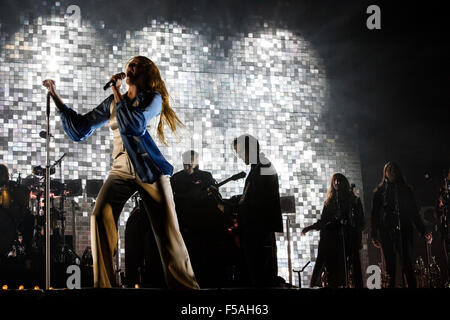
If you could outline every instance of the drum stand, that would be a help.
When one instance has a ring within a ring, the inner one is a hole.
[[[57,244],[58,248],[55,259],[59,263],[65,264],[69,263],[74,264],[72,263],[78,264],[80,263],[80,259],[73,250],[72,250],[66,245],[65,232],[65,227],[66,221],[64,207],[65,202],[66,198],[66,189],[64,183],[62,189],[57,190],[61,192],[61,197],[59,203],[59,210],[57,210],[57,218],[60,222],[60,232],[57,233],[60,235],[60,240]],[[51,167],[59,166],[60,177],[62,183],[62,171],[63,173],[62,165],[62,161],[66,154],[64,153],[62,157],[55,162]],[[73,202],[72,204],[72,210],[74,210]],[[73,234],[73,239],[75,239],[75,234]],[[75,240],[73,240],[73,244],[75,244]]]
[[[79,265],[81,260],[77,254],[66,244],[65,235],[65,224],[66,218],[65,218],[63,209],[61,208],[58,213],[57,221],[58,219],[61,224],[61,228],[59,233],[60,237],[60,241],[56,244],[58,248],[55,254],[54,260],[59,263],[64,265],[71,264],[75,264]],[[63,195],[60,201],[64,201],[65,197]],[[54,234],[55,236],[55,231]]]

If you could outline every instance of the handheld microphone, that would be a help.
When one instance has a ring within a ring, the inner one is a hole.
[[[106,90],[112,86],[115,85],[115,81],[111,80],[102,88],[105,90]],[[123,72],[119,73],[119,75],[121,76],[121,80],[122,79],[126,78],[126,74]]]

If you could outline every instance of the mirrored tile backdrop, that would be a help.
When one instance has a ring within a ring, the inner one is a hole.
[[[295,195],[296,212],[291,224],[291,256],[293,269],[301,267],[316,256],[319,237],[318,231],[301,238],[299,230],[315,221],[320,215],[331,175],[335,172],[345,173],[363,195],[358,149],[350,131],[327,127],[331,105],[326,73],[321,59],[307,40],[299,33],[272,27],[269,22],[256,19],[249,26],[249,32],[223,35],[206,26],[197,30],[172,21],[148,20],[145,28],[115,33],[105,29],[98,21],[92,22],[82,16],[80,20],[67,20],[64,9],[56,3],[50,16],[31,18],[25,11],[20,18],[21,27],[12,34],[2,32],[0,40],[0,162],[8,165],[13,179],[30,175],[32,166],[45,165],[45,140],[39,137],[39,132],[45,129],[45,114],[46,92],[40,84],[44,78],[53,78],[65,103],[81,113],[89,112],[111,93],[103,91],[102,87],[112,74],[120,72],[128,59],[136,55],[148,55],[159,67],[172,98],[172,105],[186,126],[177,137],[169,134],[169,148],[157,143],[165,156],[174,166],[176,171],[181,170],[181,153],[189,149],[196,149],[200,154],[200,168],[211,172],[216,180],[220,181],[246,168],[233,154],[230,143],[233,137],[243,133],[250,133],[260,140],[263,152],[274,164],[278,172],[281,195]],[[55,138],[50,146],[53,161],[67,152],[61,171],[58,167],[55,177],[65,179],[82,179],[84,187],[87,179],[105,179],[111,166],[112,134],[108,127],[100,128],[86,142],[74,143],[63,132],[59,116],[52,112],[51,129]],[[80,255],[89,243],[89,217],[94,199],[84,195],[75,199],[81,207],[75,211],[76,231],[76,252]],[[277,235],[279,275],[288,280],[288,261],[286,231]],[[124,268],[124,227],[134,204],[129,200],[120,218],[119,265]],[[242,192],[244,180],[232,182],[221,188],[222,196],[228,197]],[[302,278],[303,287],[308,285],[314,262],[306,268]],[[72,234],[71,209],[67,204],[67,234]],[[148,128],[156,142],[155,125],[159,119],[154,119]],[[292,283],[298,285],[298,278],[294,275]],[[99,35],[109,33],[108,41]]]

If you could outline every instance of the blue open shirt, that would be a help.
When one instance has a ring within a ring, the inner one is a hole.
[[[138,106],[129,106],[126,100],[116,103],[116,114],[119,131],[125,148],[129,156],[135,170],[142,182],[149,183],[153,183],[161,175],[172,175],[173,171],[173,167],[163,156],[150,135],[146,129],[146,125],[150,119],[160,114],[162,110],[162,100],[161,96],[158,92],[150,91],[137,93]],[[114,97],[113,93],[97,107],[84,115],[81,115],[66,105],[61,106],[60,114],[65,132],[74,141],[82,141],[88,138],[96,129],[101,127],[109,121],[110,117],[110,105]]]

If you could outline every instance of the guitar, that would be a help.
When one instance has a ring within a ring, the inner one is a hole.
[[[209,186],[207,189],[209,194],[213,195],[215,199],[219,206],[231,206],[236,204],[236,201],[231,200],[223,199],[219,191],[219,187],[231,181],[235,181],[243,178],[247,175],[244,171],[234,175],[217,184]],[[233,237],[235,247],[240,249],[240,238],[238,232],[237,213],[232,213],[230,217],[232,224],[228,229],[229,234]],[[224,208],[220,209],[219,210],[225,213]]]
[[[218,204],[227,205],[227,204],[231,204],[233,203],[228,200],[224,200],[221,195],[219,191],[219,188],[227,183],[231,181],[236,181],[240,179],[245,178],[246,174],[246,173],[242,171],[242,172],[236,174],[230,177],[219,183],[217,183],[208,187],[207,188],[208,195],[213,195],[216,200]]]

